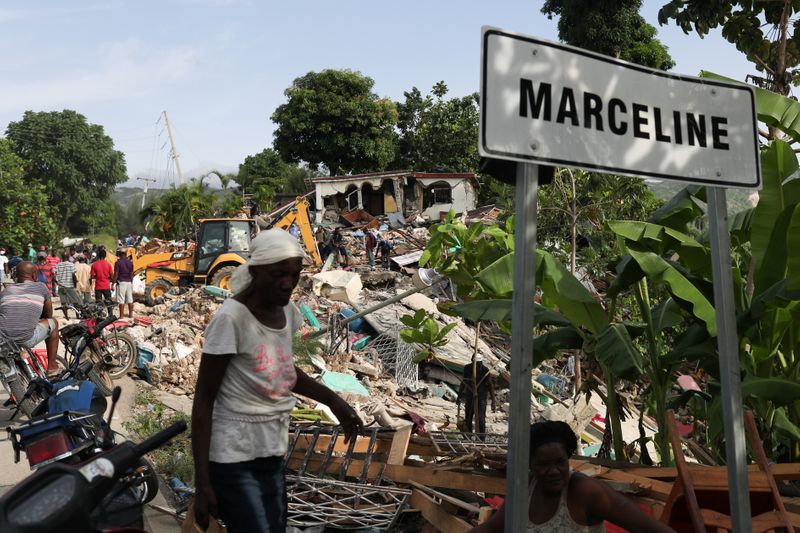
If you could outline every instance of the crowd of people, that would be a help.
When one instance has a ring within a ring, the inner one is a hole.
[[[119,317],[133,317],[133,265],[122,247],[118,249],[116,260],[112,263],[108,260],[106,248],[98,246],[64,249],[59,257],[54,248],[40,247],[37,252],[30,243],[27,249],[19,255],[13,248],[0,248],[0,335],[31,348],[44,341],[47,350],[49,372],[57,373],[58,321],[53,315],[53,298],[58,297],[65,319],[69,319],[69,306],[80,307],[95,301],[111,306],[119,304]]]

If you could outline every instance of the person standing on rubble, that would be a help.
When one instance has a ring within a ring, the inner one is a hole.
[[[458,393],[458,403],[460,404],[462,394],[465,392],[465,422],[467,432],[472,432],[476,414],[478,418],[477,429],[480,434],[486,433],[486,419],[487,397],[491,397],[492,412],[496,411],[497,407],[494,387],[489,374],[489,369],[484,365],[482,355],[477,355],[474,362],[469,362],[462,368],[462,378]],[[476,397],[475,389],[477,388],[477,407],[475,403]]]
[[[107,304],[113,303],[112,299],[111,284],[113,273],[113,268],[110,263],[106,260],[106,249],[100,249],[97,253],[97,259],[91,265],[90,269],[91,277],[94,281],[95,289],[95,300],[98,302],[103,302]]]
[[[547,421],[533,424],[530,429],[530,466],[529,501],[527,533],[563,533],[574,532],[597,533],[605,531],[604,520],[635,533],[668,533],[674,530],[650,517],[632,502],[602,481],[571,471],[569,459],[577,450],[578,438],[567,423],[559,421]],[[505,528],[504,505],[488,521],[470,530],[470,533],[502,533]]]
[[[127,257],[125,249],[121,248],[117,250],[117,261],[114,266],[114,272],[112,278],[112,284],[116,282],[117,288],[116,294],[119,307],[119,317],[122,318],[126,316],[124,311],[126,304],[128,309],[128,317],[133,319],[133,311],[134,307],[133,300],[133,291],[132,284],[134,273],[134,269],[132,261]]]
[[[63,252],[63,259],[54,268],[54,272],[55,280],[58,286],[57,290],[61,305],[63,309],[64,318],[68,319],[67,305],[81,305],[82,299],[77,290],[77,279],[75,275],[75,265],[68,260],[68,252]]]
[[[339,227],[336,227],[330,237],[329,244],[330,251],[335,254],[334,260],[339,262],[339,265],[348,266],[348,262],[347,253],[344,242],[344,237],[341,233]]]
[[[371,268],[375,268],[375,253],[378,243],[377,236],[373,230],[367,230],[365,237],[365,248],[369,266]]]
[[[76,280],[76,287],[82,298],[82,303],[85,305],[92,302],[92,289],[91,268],[87,262],[87,257],[82,253],[76,254],[75,272]]]
[[[295,404],[293,392],[328,405],[343,427],[347,442],[356,437],[363,427],[360,417],[351,406],[331,390],[311,378],[293,364],[292,338],[304,320],[290,298],[299,280],[304,253],[299,242],[283,230],[265,230],[253,239],[250,259],[236,270],[230,280],[233,297],[226,300],[206,329],[192,412],[192,444],[195,466],[196,490],[194,508],[197,525],[205,531],[211,516],[222,518],[230,533],[285,532],[288,512],[284,470],[284,456],[288,448],[289,415]]]
[[[378,246],[380,252],[381,258],[382,267],[389,270],[390,266],[389,257],[393,246],[387,237],[381,237]]]

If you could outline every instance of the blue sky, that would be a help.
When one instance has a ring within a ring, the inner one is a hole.
[[[167,109],[173,128],[185,177],[194,177],[213,169],[234,171],[246,156],[270,146],[274,127],[268,117],[284,100],[283,92],[300,74],[326,68],[349,68],[373,77],[377,94],[397,100],[414,85],[427,93],[436,81],[445,80],[453,97],[478,91],[481,25],[491,25],[556,41],[556,23],[540,13],[541,1],[406,0],[402,2],[371,0],[80,0],[4,0],[0,5],[0,45],[5,52],[0,68],[0,132],[11,121],[19,120],[26,110],[45,111],[71,108],[85,115],[90,122],[102,125],[126,155],[129,177],[155,177],[160,187],[175,181],[174,171],[168,171],[166,140],[158,114]],[[716,32],[702,40],[673,26],[657,28],[677,64],[673,72],[694,75],[704,68],[739,79],[754,71],[741,54]],[[655,26],[658,8],[668,0],[646,0],[642,15]]]

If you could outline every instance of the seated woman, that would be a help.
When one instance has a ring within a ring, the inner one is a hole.
[[[583,532],[592,533],[605,531],[604,520],[633,532],[672,532],[672,529],[648,516],[634,504],[601,481],[570,471],[569,459],[577,450],[577,436],[566,423],[548,421],[532,425],[530,432],[530,470],[532,475],[528,513],[527,533],[540,532],[560,533],[565,532]],[[472,529],[472,533],[493,532],[503,532],[505,525],[504,507],[500,508],[490,520]]]

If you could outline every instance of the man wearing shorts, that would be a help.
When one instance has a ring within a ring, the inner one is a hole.
[[[75,264],[69,261],[68,252],[62,253],[62,259],[54,268],[54,274],[58,289],[58,295],[60,299],[65,319],[69,318],[66,306],[71,305],[80,306],[82,303],[82,299],[76,287],[77,283]]]
[[[53,316],[51,293],[45,284],[37,281],[38,272],[35,264],[24,260],[16,267],[16,284],[10,285],[0,294],[0,334],[19,344],[32,348],[44,341],[46,346],[48,357],[48,374],[57,374],[58,322]]]
[[[133,292],[132,288],[133,270],[133,263],[127,256],[124,250],[121,249],[117,251],[118,259],[114,266],[114,272],[112,282],[117,283],[117,302],[119,305],[119,318],[126,317],[124,310],[126,303],[128,308],[128,317],[132,319],[133,309]]]
[[[111,290],[111,282],[114,272],[113,268],[110,263],[106,260],[106,249],[101,249],[97,254],[97,260],[92,263],[90,269],[91,277],[94,281],[95,285],[95,301],[108,304],[112,303]]]

